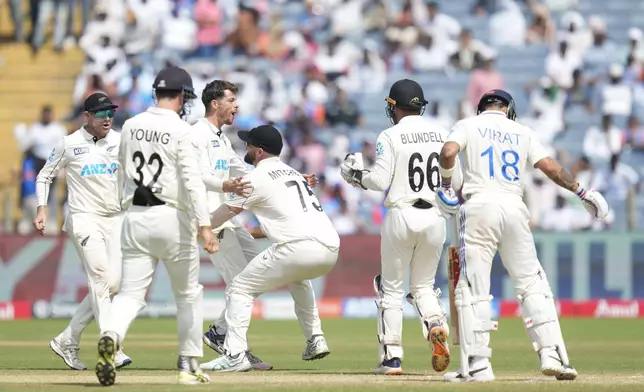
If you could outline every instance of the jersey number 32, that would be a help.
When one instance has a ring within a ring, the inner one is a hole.
[[[410,188],[415,192],[420,192],[423,188],[425,184],[425,178],[427,178],[427,183],[431,191],[434,191],[440,184],[440,177],[438,165],[439,155],[436,151],[430,154],[426,162],[426,171],[423,170],[424,164],[423,156],[417,152],[411,155],[408,164],[408,175]]]

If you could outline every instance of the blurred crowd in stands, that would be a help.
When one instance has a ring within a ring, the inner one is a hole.
[[[640,184],[639,171],[619,160],[624,148],[635,151],[644,149],[644,128],[636,116],[638,106],[644,106],[644,33],[637,27],[629,29],[627,37],[611,37],[602,15],[581,15],[574,0],[448,0],[468,3],[467,14],[485,22],[490,36],[478,36],[457,18],[442,11],[445,2],[418,0],[101,0],[92,1],[37,0],[30,14],[37,22],[30,40],[36,54],[44,40],[44,27],[54,13],[54,49],[62,53],[77,44],[88,56],[76,83],[74,105],[64,119],[76,129],[82,122],[82,101],[97,90],[107,92],[119,106],[114,129],[118,129],[124,120],[153,104],[151,86],[155,73],[166,64],[180,64],[192,73],[197,93],[215,77],[238,83],[240,110],[234,127],[246,128],[267,122],[276,123],[288,144],[282,157],[302,172],[317,172],[321,180],[316,192],[340,234],[377,233],[384,213],[383,194],[351,188],[340,179],[338,165],[348,151],[362,151],[368,164],[375,160],[375,137],[389,125],[384,113],[384,97],[389,87],[388,75],[407,72],[412,79],[415,74],[469,72],[469,81],[458,105],[448,106],[435,96],[424,116],[436,116],[447,129],[457,120],[473,114],[480,95],[491,88],[506,88],[504,75],[496,68],[501,47],[545,46],[551,50],[543,62],[543,77],[525,81],[525,91],[511,91],[515,96],[527,94],[528,107],[519,107],[519,121],[534,128],[545,145],[586,185],[603,191],[616,210],[609,223],[592,223],[574,195],[564,193],[536,172],[526,182],[526,196],[535,229],[565,231],[635,228],[634,214],[628,212]],[[33,150],[36,160],[24,165],[23,198],[33,197],[32,183],[39,160],[46,159],[56,140],[66,129],[52,118],[50,108],[44,108],[40,122],[15,131],[23,150]],[[567,130],[564,112],[580,109],[601,119],[585,132],[581,157],[553,147],[555,138]],[[82,3],[83,31],[79,37],[72,35],[70,18],[77,3]],[[382,109],[365,115],[364,96],[382,94]],[[188,119],[192,122],[205,114],[199,99]],[[16,28],[16,39],[26,39],[24,29]],[[33,208],[33,202],[23,203],[24,208]],[[235,129],[226,130],[234,139]]]

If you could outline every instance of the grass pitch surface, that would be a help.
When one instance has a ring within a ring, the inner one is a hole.
[[[321,361],[305,362],[301,360],[304,341],[296,321],[275,321],[253,320],[250,332],[250,343],[256,355],[275,366],[274,371],[233,374],[211,374],[212,384],[194,387],[177,385],[175,368],[177,353],[176,322],[172,319],[140,319],[135,322],[124,345],[126,353],[133,358],[134,364],[118,372],[116,384],[109,388],[120,391],[148,391],[161,392],[187,389],[229,391],[410,391],[536,391],[644,391],[644,320],[575,319],[561,320],[572,362],[581,375],[575,382],[559,382],[540,374],[538,360],[529,342],[519,319],[505,319],[500,321],[500,329],[492,334],[493,364],[497,381],[485,384],[450,384],[442,382],[442,376],[431,370],[429,345],[422,340],[418,320],[406,320],[404,327],[404,376],[375,376],[371,372],[377,361],[376,320],[322,320],[331,355]],[[97,331],[93,325],[87,329],[82,341],[80,356],[90,370],[82,372],[67,370],[63,362],[48,348],[48,342],[65,327],[67,320],[0,321],[0,391],[86,391],[100,388],[93,371],[96,355]],[[458,369],[458,347],[452,347],[452,363],[449,370]],[[204,360],[211,360],[217,355],[206,346]]]

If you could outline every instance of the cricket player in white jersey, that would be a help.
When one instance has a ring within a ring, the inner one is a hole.
[[[254,299],[263,293],[284,286],[323,276],[331,270],[337,261],[340,239],[305,178],[298,172],[278,159],[283,145],[280,132],[269,124],[238,133],[239,137],[248,144],[245,160],[256,168],[243,178],[253,185],[249,197],[240,197],[233,194],[212,215],[213,226],[218,227],[245,209],[255,214],[260,223],[261,230],[273,244],[258,255],[227,285],[226,292],[227,303],[225,316],[228,329],[224,344],[224,354],[212,361],[202,364],[202,368],[218,372],[246,371],[253,368],[246,354],[248,349],[247,336]],[[324,348],[324,357],[329,353],[323,338],[320,321],[318,316],[309,323],[300,321],[300,326],[308,341],[322,341]],[[298,299],[309,303],[299,304],[304,309],[316,309],[314,295]]]
[[[123,126],[119,160],[124,172],[122,203],[125,213],[122,236],[123,270],[120,292],[114,297],[112,313],[102,329],[98,345],[97,378],[102,385],[112,385],[115,381],[114,354],[123,340],[131,323],[145,305],[145,297],[158,262],[162,258],[170,277],[177,306],[178,333],[179,337],[178,382],[185,384],[209,383],[209,378],[199,368],[197,359],[203,355],[202,330],[202,286],[198,283],[200,258],[197,237],[201,237],[205,250],[213,253],[218,247],[211,227],[208,212],[206,190],[201,178],[190,135],[191,127],[180,118],[185,114],[186,107],[195,96],[191,77],[185,70],[177,67],[161,69],[153,84],[157,104],[146,111],[127,120]]]
[[[118,291],[121,277],[121,257],[120,238],[122,218],[119,199],[120,190],[118,154],[121,135],[111,129],[116,106],[104,93],[94,93],[84,101],[84,116],[87,123],[70,135],[63,137],[38,175],[36,185],[38,204],[37,216],[34,221],[35,228],[42,234],[47,224],[47,201],[52,181],[64,168],[68,190],[69,213],[66,218],[64,230],[68,232],[87,273],[89,292],[80,304],[66,329],[49,342],[50,348],[63,359],[67,366],[75,370],[87,370],[86,366],[78,357],[81,334],[94,318],[100,328],[105,321],[111,302],[111,297]],[[120,349],[116,354],[115,367],[120,368],[133,362]]]
[[[364,170],[363,163],[352,154],[348,155],[341,167],[342,176],[350,184],[371,190],[382,191],[390,189],[384,204],[388,209],[382,225],[381,254],[381,274],[374,277],[374,287],[377,295],[379,356],[380,363],[374,370],[375,374],[395,375],[402,374],[402,306],[405,274],[410,273],[410,293],[406,298],[416,309],[421,320],[423,337],[432,343],[432,368],[437,371],[443,371],[449,366],[450,356],[447,342],[448,330],[445,311],[440,300],[441,291],[434,288],[436,272],[446,237],[446,220],[437,207],[435,190],[441,185],[438,170],[438,157],[448,132],[434,121],[422,117],[427,102],[422,89],[415,81],[405,79],[394,82],[386,99],[386,113],[394,125],[379,134],[376,146],[376,161],[372,170]]]
[[[498,251],[513,283],[519,300],[526,330],[540,359],[542,374],[565,380],[576,379],[577,371],[570,365],[559,322],[552,291],[545,272],[539,262],[529,226],[529,212],[522,199],[523,193],[522,179],[529,165],[539,169],[558,185],[577,194],[586,209],[596,218],[604,219],[608,212],[608,206],[603,196],[594,190],[585,190],[557,161],[550,157],[531,129],[515,122],[515,105],[512,96],[503,90],[491,90],[483,95],[479,103],[476,116],[459,121],[453,127],[440,155],[440,172],[445,184],[437,191],[445,211],[458,212],[461,273],[455,294],[459,320],[461,363],[459,371],[445,374],[446,381],[490,381],[495,379],[490,361],[491,353],[489,331],[497,328],[497,323],[491,320],[490,276],[494,254]],[[455,192],[449,185],[458,152],[463,160],[462,206]]]
[[[239,181],[241,177],[251,172],[246,164],[235,152],[229,139],[221,129],[224,125],[231,125],[239,108],[236,95],[238,88],[235,84],[222,80],[214,80],[206,85],[201,95],[203,103],[206,108],[206,117],[199,120],[193,126],[194,143],[197,149],[201,168],[202,178],[209,193],[209,211],[213,212],[226,201],[226,193],[236,193],[242,195],[250,189],[249,181]],[[267,243],[255,240],[264,236],[261,230],[255,230],[252,235],[233,218],[214,230],[220,242],[219,251],[209,257],[227,285],[231,283],[236,275],[240,273],[252,259],[267,248]],[[317,307],[309,308],[305,307],[311,302],[307,299],[315,295],[310,281],[298,281],[288,286],[294,299],[296,313],[300,322],[307,324],[320,324]],[[227,329],[224,309],[218,319],[211,325],[202,338],[205,344],[220,354],[224,354],[223,347]],[[315,360],[328,355],[328,347],[322,337],[318,337],[313,341],[308,342],[302,356],[302,360]],[[247,355],[255,370],[271,370],[272,365],[261,360],[249,350]],[[318,182],[315,174],[303,175],[312,188]]]

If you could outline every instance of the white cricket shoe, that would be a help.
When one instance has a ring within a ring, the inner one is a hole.
[[[178,361],[178,366],[179,370],[178,381],[179,384],[190,385],[206,384],[210,383],[210,379],[208,375],[203,372],[199,366],[197,359],[193,357],[189,357],[179,356]]]
[[[469,373],[469,377],[464,377],[463,373],[461,369],[455,372],[449,372],[444,375],[444,380],[448,382],[487,382],[494,381],[495,377],[489,360],[486,357],[485,359],[475,360],[477,359],[471,360]]]
[[[386,360],[379,364],[374,370],[374,374],[379,375],[379,374],[391,376],[396,375],[402,375],[403,373],[401,365],[401,360],[398,358],[391,358],[393,359]]]
[[[233,356],[226,354],[219,357],[209,362],[201,364],[199,367],[203,370],[207,370],[215,372],[245,372],[251,370],[253,367],[245,352]]]
[[[87,370],[87,366],[80,360],[78,355],[79,349],[78,347],[74,347],[66,346],[62,341],[62,334],[56,337],[49,342],[49,346],[53,352],[59,356],[65,363],[70,369],[77,370]]]
[[[115,358],[115,367],[116,369],[120,369],[131,364],[132,362],[131,358],[125,354],[122,350],[121,346],[117,352],[116,351]]]
[[[578,374],[575,368],[567,365],[564,365],[556,349],[552,348],[544,348],[539,351],[539,355],[541,363],[541,373],[547,376],[553,376],[558,380],[572,380],[576,379]]]
[[[315,335],[309,340],[307,340],[307,344],[303,352],[302,356],[302,360],[309,361],[321,359],[329,355],[330,351],[326,342],[325,338],[321,335]]]

